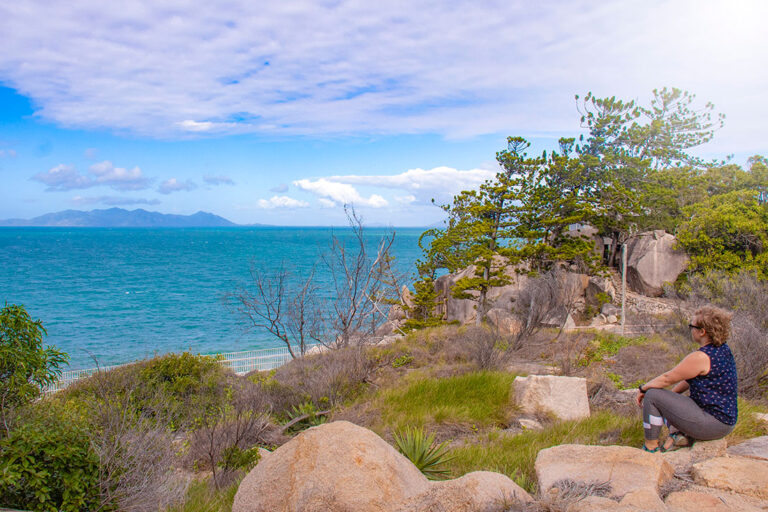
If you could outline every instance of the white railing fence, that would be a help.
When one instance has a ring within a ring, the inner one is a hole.
[[[244,374],[255,370],[264,371],[279,367],[292,359],[287,347],[276,347],[272,348],[247,351],[209,354],[203,354],[214,358],[222,365],[231,369],[237,374]],[[77,381],[99,372],[108,371],[131,363],[116,365],[104,366],[96,368],[63,371],[57,381],[46,389],[45,393],[51,393],[59,391]],[[316,345],[307,346],[307,351],[316,352],[321,348]]]

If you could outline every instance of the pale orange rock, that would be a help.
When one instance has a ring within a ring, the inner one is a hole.
[[[642,489],[657,491],[658,486],[671,479],[675,473],[672,466],[657,454],[648,453],[639,449],[623,446],[560,445],[540,451],[536,459],[535,468],[540,489],[545,490],[550,488],[559,480],[569,479],[579,482],[609,482],[614,496],[622,497],[630,492]]]
[[[768,499],[768,462],[760,460],[738,457],[718,457],[693,465],[692,472],[695,482],[704,486],[727,490],[763,499]]]
[[[726,455],[727,443],[724,439],[710,441],[697,441],[691,448],[681,448],[674,451],[663,453],[662,456],[679,472],[688,472],[693,464],[709,459]]]
[[[525,414],[534,414],[542,412],[554,415],[557,419],[568,420],[573,420],[586,418],[590,416],[586,379],[577,377],[571,377],[544,375],[533,375],[526,377],[516,377],[513,383],[514,397],[515,401]]]
[[[595,511],[606,512],[636,512],[632,509],[621,505],[615,501],[607,498],[595,496],[590,496],[577,502],[571,504],[566,508],[566,512],[591,512]]]
[[[631,508],[638,511],[651,512],[666,512],[667,508],[659,496],[655,491],[648,489],[642,489],[630,492],[625,495],[620,502],[620,505]]]
[[[424,492],[407,500],[397,508],[397,512],[443,512],[447,511],[456,512],[476,512],[482,510],[492,510],[501,503],[511,503],[515,501],[527,503],[532,501],[532,497],[510,479],[504,475],[497,473],[481,471],[467,474],[457,479],[440,482],[431,482],[428,489]]]
[[[759,512],[761,510],[746,503],[737,496],[720,496],[708,493],[696,491],[680,491],[671,493],[667,498],[665,503],[667,507],[668,512],[731,512],[735,511],[744,512]]]
[[[397,503],[428,490],[429,482],[412,463],[372,431],[344,421],[338,421],[308,429],[274,451],[245,476],[234,499],[233,512],[352,512],[382,512],[392,510]]]

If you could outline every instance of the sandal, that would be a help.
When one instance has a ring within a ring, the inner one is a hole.
[[[669,434],[668,439],[672,439],[672,443],[668,448],[665,441],[664,445],[660,445],[662,452],[668,452],[675,451],[682,448],[688,448],[693,446],[694,440],[690,438],[681,432],[677,431]]]
[[[648,449],[643,443],[642,450],[646,452],[653,453],[659,452],[662,447],[660,445],[653,449]]]

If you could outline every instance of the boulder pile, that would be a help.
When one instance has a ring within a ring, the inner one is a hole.
[[[440,510],[449,510],[457,512],[472,512],[493,506],[501,497],[531,502],[531,496],[506,476],[489,472],[474,472],[457,479],[441,482],[431,482],[407,459],[372,431],[345,421],[338,421],[308,429],[280,447],[259,463],[243,480],[234,499],[233,512],[390,512],[430,512]]]
[[[233,512],[471,512],[481,511],[507,512],[511,504],[535,506],[560,496],[568,488],[602,488],[601,495],[570,496],[562,509],[567,512],[596,511],[634,512],[642,511],[669,512],[766,511],[768,506],[768,435],[729,447],[725,440],[695,443],[693,447],[666,453],[652,453],[626,446],[559,445],[539,451],[535,463],[540,503],[505,475],[484,471],[473,472],[456,479],[439,482],[430,481],[406,458],[372,431],[345,421],[337,421],[308,429],[272,452],[263,452],[259,464],[243,479],[234,499]],[[584,379],[534,375],[514,381],[514,391],[522,408],[563,419],[581,418],[590,415]]]

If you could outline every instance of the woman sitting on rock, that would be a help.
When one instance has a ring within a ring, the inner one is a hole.
[[[729,336],[731,315],[722,309],[708,306],[697,310],[689,327],[692,340],[699,344],[700,348],[686,356],[676,367],[646,383],[639,386],[637,405],[643,407],[643,423],[645,438],[644,451],[666,451],[690,445],[696,440],[712,440],[722,438],[732,431],[737,420],[737,376],[734,358],[726,342]],[[669,426],[670,435],[663,446],[659,447],[659,435],[662,424]],[[683,395],[686,390],[690,390],[690,397]],[[671,391],[663,388],[674,385]]]

